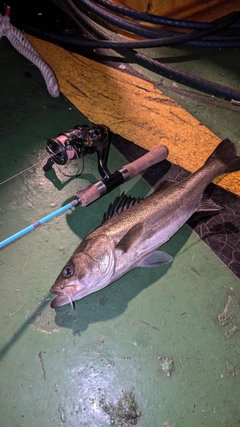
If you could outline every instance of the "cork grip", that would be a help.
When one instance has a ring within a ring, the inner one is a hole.
[[[123,167],[122,169],[127,169],[127,170],[129,174],[129,179],[144,171],[148,168],[157,163],[164,160],[167,157],[168,153],[168,149],[166,146],[162,145],[158,146],[151,150],[147,153],[136,160]]]
[[[80,199],[80,205],[84,207],[87,206],[102,196],[105,193],[102,193],[98,186],[98,185],[100,182],[100,181],[91,185],[90,185],[82,190],[78,191],[75,195],[76,198]]]
[[[159,162],[164,160],[168,154],[168,150],[166,146],[162,145],[151,150],[147,153],[136,160],[126,165],[119,170],[120,174],[122,170],[123,179],[122,182],[128,179],[132,178],[138,174],[144,171],[151,166]],[[107,187],[102,181],[99,181],[90,185],[82,190],[78,191],[75,195],[76,198],[80,200],[80,205],[84,207],[87,206],[108,192]]]

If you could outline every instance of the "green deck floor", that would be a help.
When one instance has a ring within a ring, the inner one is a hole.
[[[214,427],[223,426],[234,427],[240,424],[240,394],[239,371],[240,339],[240,282],[188,226],[184,226],[164,247],[175,258],[171,265],[155,269],[136,269],[112,285],[77,302],[75,312],[69,305],[55,311],[49,307],[51,296],[48,292],[60,270],[81,239],[101,222],[103,213],[110,202],[123,190],[134,196],[145,196],[151,188],[139,176],[87,208],[78,208],[60,216],[2,250],[0,254],[0,319],[1,323],[0,354],[0,423],[2,427],[62,426],[87,427],[106,427],[110,425],[129,427],[135,423],[140,427]],[[72,200],[75,191],[99,179],[95,155],[85,157],[85,168],[82,177],[70,180],[52,171],[47,178],[41,169],[47,157],[45,148],[47,139],[76,124],[88,122],[65,98],[52,99],[48,94],[39,71],[12,49],[5,39],[1,45],[3,63],[0,70],[1,92],[1,146],[0,171],[1,182],[37,162],[43,161],[33,168],[0,186],[1,240]],[[122,156],[112,147],[108,166],[113,171],[127,163]]]

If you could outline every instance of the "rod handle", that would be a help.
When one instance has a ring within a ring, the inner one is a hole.
[[[117,179],[115,187],[121,183],[129,179],[131,179],[138,174],[144,171],[151,166],[167,158],[168,153],[168,149],[165,145],[161,145],[151,150],[147,153],[136,160],[124,166],[118,171],[116,171],[114,175],[121,175],[121,182]],[[101,197],[108,192],[110,192],[114,187],[112,184],[111,189],[109,189],[107,180],[103,181],[99,181],[95,183],[90,185],[82,190],[78,191],[74,196],[80,201],[80,205],[84,207],[90,204]],[[111,180],[111,175],[109,179]]]
[[[123,167],[123,169],[127,169],[129,174],[129,179],[133,178],[135,176],[140,173],[141,173],[153,165],[161,161],[165,160],[168,155],[169,152],[167,147],[163,145],[161,145],[154,148],[147,153],[136,160]]]

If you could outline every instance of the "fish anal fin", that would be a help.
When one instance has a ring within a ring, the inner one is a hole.
[[[139,223],[135,225],[129,230],[127,232],[121,239],[118,243],[116,247],[116,249],[118,249],[125,253],[129,251],[134,245],[138,243],[142,236],[144,229],[144,224],[140,222],[141,223]]]
[[[201,203],[198,208],[197,211],[198,212],[205,211],[218,211],[223,209],[223,207],[218,205],[210,199],[204,196],[203,197]]]
[[[146,258],[137,266],[142,267],[157,267],[162,265],[167,264],[173,261],[173,257],[167,253],[163,251],[156,251],[152,253]]]

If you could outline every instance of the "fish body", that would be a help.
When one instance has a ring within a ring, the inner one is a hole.
[[[215,178],[220,175],[240,170],[240,158],[237,154],[235,146],[230,140],[225,139],[217,147],[201,168],[180,182],[172,183],[167,182],[155,190],[153,194],[142,200],[136,199],[136,203],[128,203],[127,208],[119,209],[121,213],[113,214],[101,225],[84,238],[60,273],[50,291],[58,296],[52,301],[51,306],[56,308],[84,297],[109,285],[136,267],[154,267],[168,263],[172,261],[172,257],[166,253],[156,250],[171,238],[196,211],[215,211],[222,208],[204,197],[203,193],[208,184]]]

